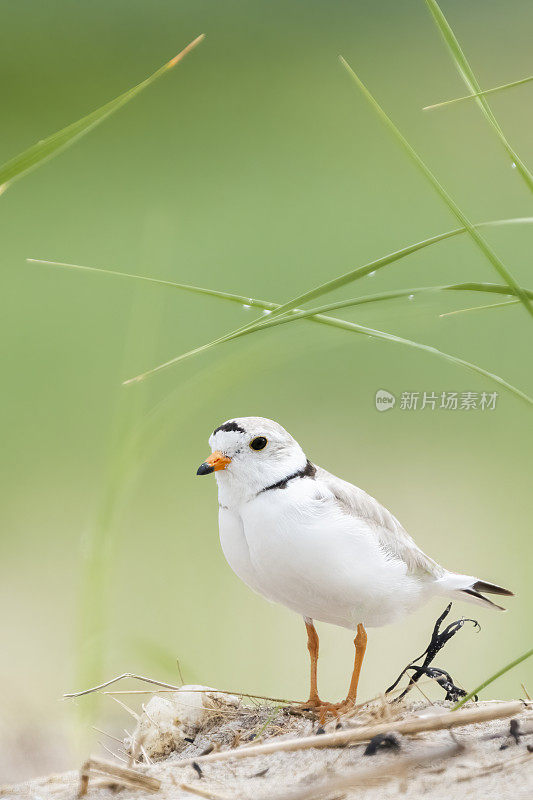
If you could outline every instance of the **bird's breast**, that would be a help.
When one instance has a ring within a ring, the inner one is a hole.
[[[221,510],[221,540],[224,553],[231,567],[249,586],[269,599],[282,604],[304,616],[353,629],[359,621],[369,625],[382,624],[397,613],[398,595],[407,590],[405,564],[387,558],[365,520],[343,513],[328,494],[310,481],[300,480],[286,488],[263,493],[234,512]]]

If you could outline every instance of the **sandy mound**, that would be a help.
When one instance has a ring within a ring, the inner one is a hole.
[[[125,742],[125,751],[130,754],[130,769],[120,760],[106,764],[96,759],[87,770],[84,785],[88,800],[102,800],[150,797],[161,800],[201,797],[217,800],[308,800],[315,797],[380,800],[384,797],[424,798],[442,800],[453,798],[479,798],[485,800],[529,800],[533,795],[533,713],[520,703],[472,703],[459,711],[450,713],[451,703],[390,705],[377,701],[359,710],[357,714],[330,721],[323,728],[312,715],[295,714],[293,708],[245,705],[239,698],[201,687],[186,687],[180,692],[152,698],[140,716],[136,729]],[[0,796],[12,800],[73,800],[80,788],[80,773],[70,772],[0,789]],[[500,718],[479,720],[496,715]],[[453,731],[443,727],[453,724]]]

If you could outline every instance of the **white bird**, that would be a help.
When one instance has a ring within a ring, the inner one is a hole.
[[[503,610],[481,593],[513,595],[509,590],[476,578],[448,571],[422,552],[396,518],[365,491],[311,463],[298,443],[281,425],[269,419],[258,417],[239,417],[226,422],[215,429],[208,441],[213,453],[198,467],[198,476],[215,472],[218,487],[220,540],[224,556],[235,573],[253,590],[303,616],[306,625],[311,666],[311,683],[309,699],[304,705],[316,709],[346,708],[355,705],[359,677],[367,641],[365,627],[381,626],[397,621],[437,594]],[[333,706],[320,700],[317,685],[317,665],[319,642],[313,621],[321,621],[356,631],[354,668],[346,700]]]

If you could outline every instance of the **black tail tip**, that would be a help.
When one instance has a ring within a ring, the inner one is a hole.
[[[505,596],[515,596],[514,592],[494,584],[479,580],[473,584],[471,588],[475,591],[480,592],[484,592],[490,594],[500,595]]]

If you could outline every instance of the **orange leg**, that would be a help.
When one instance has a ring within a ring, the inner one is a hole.
[[[328,713],[338,716],[339,712],[343,712],[354,706],[356,702],[358,683],[367,642],[367,636],[364,626],[360,623],[357,627],[357,633],[354,640],[355,650],[355,658],[353,672],[347,697],[343,702],[333,704],[321,701],[318,694],[317,679],[317,669],[319,650],[319,640],[312,619],[305,619],[308,640],[307,644],[310,656],[310,692],[308,702],[301,704],[301,709],[312,709],[319,714],[320,723],[324,723]]]
[[[357,633],[354,640],[355,652],[354,668],[347,697],[344,703],[346,706],[355,705],[356,701],[359,678],[367,644],[367,635],[363,625],[360,622],[357,627]]]
[[[317,682],[317,666],[319,651],[319,639],[312,620],[305,619],[308,641],[307,645],[310,657],[310,691],[308,703],[311,706],[319,706],[321,703],[318,693]]]

